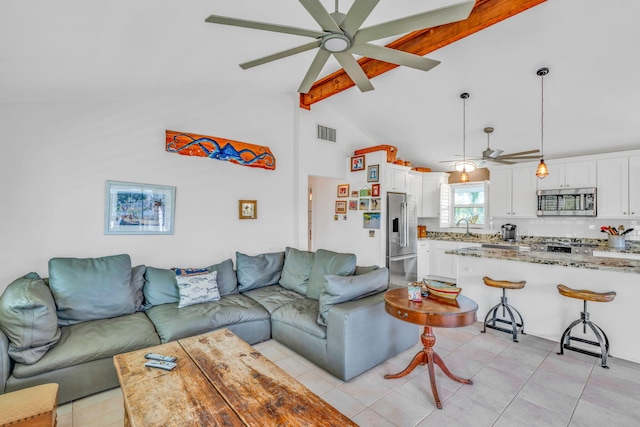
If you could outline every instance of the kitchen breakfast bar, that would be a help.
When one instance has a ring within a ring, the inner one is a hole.
[[[564,330],[572,321],[579,319],[583,306],[582,301],[560,295],[557,288],[558,283],[572,288],[603,292],[616,291],[616,299],[608,303],[589,302],[588,307],[590,319],[604,330],[610,340],[610,357],[616,357],[640,363],[640,342],[637,338],[639,326],[635,319],[640,307],[640,260],[553,253],[540,253],[525,251],[472,247],[445,252],[457,256],[457,286],[462,288],[462,294],[476,301],[478,305],[478,319],[482,320],[489,309],[499,302],[501,295],[497,289],[484,286],[483,277],[488,276],[495,280],[526,281],[526,286],[516,292],[508,292],[509,303],[520,311],[524,320],[524,333],[559,342]],[[574,336],[582,335],[582,328],[576,326]],[[488,329],[488,333],[503,333]]]

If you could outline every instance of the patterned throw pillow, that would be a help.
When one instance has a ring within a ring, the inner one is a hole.
[[[187,276],[177,275],[176,279],[180,297],[178,308],[185,307],[191,305],[220,300],[220,294],[217,285],[217,272],[215,271],[210,273],[197,275]]]

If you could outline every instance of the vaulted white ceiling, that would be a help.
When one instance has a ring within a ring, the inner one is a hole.
[[[353,88],[322,101],[322,106],[334,110],[378,143],[398,146],[401,158],[442,171],[449,166],[438,162],[462,154],[462,102],[458,95],[466,90],[471,96],[467,102],[467,156],[479,155],[486,146],[485,126],[495,127],[490,146],[509,152],[540,148],[540,80],[535,71],[545,65],[552,71],[545,79],[545,158],[640,148],[640,57],[638,53],[640,4],[637,0],[549,0],[541,5],[427,55],[443,62],[429,73],[400,67],[372,80],[375,90],[364,94]],[[199,89],[218,92],[223,98],[241,90],[258,94],[296,91],[315,53],[307,52],[244,71],[237,67],[240,63],[308,42],[307,38],[210,24],[203,22],[210,13],[316,29],[317,25],[297,0],[186,0],[115,0],[97,3],[84,0],[5,0],[0,3],[0,103],[13,103],[112,99],[154,92],[171,93]],[[381,0],[365,26],[448,4],[455,0]],[[331,59],[321,76],[340,68]],[[346,13],[353,0],[340,0],[340,10]],[[334,0],[322,1],[330,12],[334,10]]]

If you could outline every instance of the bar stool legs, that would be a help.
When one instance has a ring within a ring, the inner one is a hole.
[[[589,314],[587,310],[587,301],[608,302],[612,301],[616,296],[615,292],[600,293],[584,290],[575,290],[560,284],[557,287],[561,295],[573,298],[583,299],[583,310],[581,313],[581,318],[572,322],[564,332],[560,341],[560,351],[556,354],[563,355],[565,349],[589,355],[594,357],[601,358],[601,366],[608,369],[607,360],[609,353],[609,342],[608,338],[602,329],[594,323],[590,321]],[[583,324],[583,334],[587,334],[587,325],[596,337],[597,341],[573,336],[571,334],[572,329],[579,324]],[[580,342],[600,348],[600,353],[571,345],[573,341]]]
[[[517,336],[519,332],[524,335],[527,335],[524,331],[524,322],[520,313],[513,307],[508,304],[506,295],[506,291],[503,287],[502,292],[501,302],[490,309],[485,318],[482,332],[486,334],[486,328],[489,328],[512,334],[514,342],[519,342]],[[511,325],[511,328],[505,328],[498,325],[497,323],[501,323]],[[500,308],[502,308],[502,318],[499,318],[497,314]],[[506,320],[506,316],[507,312],[510,320]]]

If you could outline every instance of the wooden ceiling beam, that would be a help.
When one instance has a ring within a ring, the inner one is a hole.
[[[478,0],[471,13],[466,20],[417,31],[413,32],[390,43],[387,47],[423,56],[436,50],[520,13],[547,0]],[[309,110],[313,104],[345,90],[355,85],[343,68],[315,82],[308,94],[300,94],[300,107]],[[398,65],[369,58],[360,58],[358,62],[368,77],[372,78],[398,67]]]

